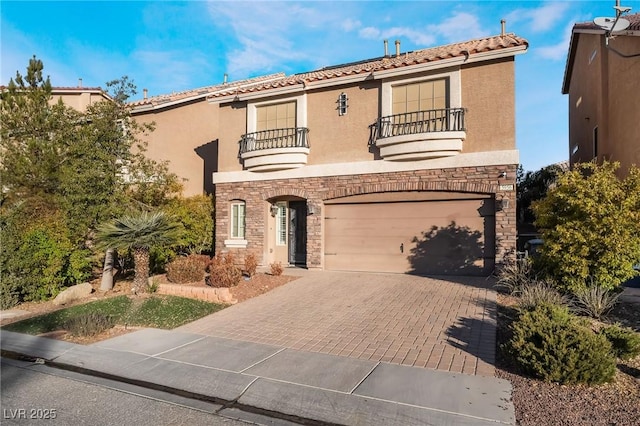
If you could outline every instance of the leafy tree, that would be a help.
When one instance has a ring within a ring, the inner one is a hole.
[[[533,204],[536,219],[535,224],[541,229],[544,242],[539,255],[535,260],[535,265],[553,277],[562,290],[577,291],[592,282],[610,290],[635,275],[632,266],[640,260],[640,170],[632,166],[626,180],[619,180],[614,173],[620,164],[606,162],[600,166],[593,163],[583,163],[559,177],[556,186],[549,191],[546,198]]]
[[[174,221],[162,212],[152,213],[143,212],[133,215],[126,215],[100,226],[96,235],[99,246],[103,248],[112,248],[125,251],[131,250],[133,254],[135,271],[132,292],[136,294],[143,292],[148,288],[149,266],[149,252],[152,247],[174,244],[180,240],[183,229],[180,224]]]
[[[532,203],[545,197],[548,191],[554,184],[558,178],[563,173],[563,169],[558,165],[552,165],[544,167],[536,171],[530,171],[524,172],[521,165],[518,166],[516,179],[517,187],[517,220],[519,229],[533,224],[535,217],[531,207]]]
[[[146,147],[139,136],[154,129],[152,125],[141,125],[133,119],[125,102],[136,91],[133,83],[126,77],[107,83],[108,100],[94,103],[82,113],[53,100],[50,80],[43,75],[44,64],[34,56],[30,60],[24,77],[19,71],[0,95],[0,179],[1,184],[0,220],[3,243],[0,247],[0,270],[4,276],[14,277],[16,283],[9,293],[22,299],[29,298],[25,279],[27,271],[36,271],[41,268],[38,258],[16,249],[17,242],[24,237],[29,227],[46,224],[44,217],[21,214],[26,206],[46,205],[50,214],[60,219],[59,225],[64,228],[65,243],[56,238],[48,240],[60,253],[61,259],[75,259],[87,250],[92,250],[92,241],[97,225],[109,219],[140,208],[148,210],[165,204],[182,189],[178,176],[169,172],[166,164],[156,162],[145,157]],[[72,285],[82,274],[71,273],[60,285]]]

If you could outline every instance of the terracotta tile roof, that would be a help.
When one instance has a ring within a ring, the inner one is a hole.
[[[196,97],[204,97],[212,92],[222,90],[226,88],[233,90],[244,85],[260,83],[266,81],[285,77],[285,73],[278,73],[276,74],[262,76],[226,83],[182,91],[169,94],[158,95],[135,101],[129,103],[130,106],[135,107],[147,106],[154,107],[161,107],[162,105]]]
[[[316,81],[360,74],[367,74],[372,72],[398,68],[463,56],[471,56],[475,54],[515,47],[528,47],[528,41],[511,33],[503,36],[494,36],[409,52],[401,53],[398,57],[394,55],[324,68],[317,70],[293,75],[240,88],[230,88],[230,90],[219,90],[212,94],[211,98],[233,95],[233,94],[255,92]]]
[[[634,14],[630,14],[622,15],[622,17],[630,22],[630,26],[624,31],[640,31],[640,13],[636,13]],[[588,21],[590,22],[576,23],[573,28],[575,30],[602,30],[601,28],[593,23],[593,21]]]

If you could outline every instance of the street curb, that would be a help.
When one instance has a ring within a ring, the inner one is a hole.
[[[241,411],[287,421],[303,425],[318,426],[346,426],[348,425],[337,423],[332,423],[273,411],[245,404],[239,403],[238,399],[242,397],[242,394],[233,400],[229,400],[172,387],[158,384],[151,382],[124,377],[95,370],[35,357],[17,352],[1,349],[0,356],[11,359],[46,365],[50,367],[123,383],[179,396],[187,398],[206,402],[221,405],[221,408],[216,411],[217,415],[224,415],[220,412],[227,409],[236,409]]]

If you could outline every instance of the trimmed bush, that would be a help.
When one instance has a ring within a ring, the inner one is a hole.
[[[276,276],[280,276],[283,272],[283,267],[281,263],[282,262],[275,262],[271,264],[270,265],[271,275]]]
[[[63,328],[71,334],[75,336],[80,336],[84,337],[99,334],[113,327],[116,322],[114,317],[97,312],[91,312],[71,317],[63,323]]]
[[[167,280],[173,283],[184,283],[199,282],[205,279],[205,269],[207,265],[208,256],[191,255],[184,257],[179,257],[167,265]]]
[[[522,309],[531,310],[540,305],[551,305],[562,306],[567,305],[568,299],[557,291],[552,284],[546,281],[535,281],[523,286],[520,291],[519,305]]]
[[[512,336],[506,347],[507,351],[525,373],[545,381],[567,384],[579,383],[596,384],[611,381],[616,371],[616,361],[613,355],[611,343],[603,335],[594,333],[586,324],[570,314],[568,308],[549,305],[541,305],[530,311],[524,311],[511,326]]]
[[[258,261],[256,256],[252,253],[251,253],[247,255],[246,254],[244,263],[245,267],[245,271],[250,277],[254,275],[255,275],[258,265]]]
[[[612,343],[613,350],[616,356],[624,360],[628,360],[640,355],[640,335],[629,328],[623,327],[618,324],[603,328],[600,333],[606,337],[608,341]]]
[[[242,277],[242,272],[235,262],[235,257],[231,252],[224,254],[220,254],[212,259],[207,268],[209,275],[206,281],[207,285],[214,287],[233,287],[239,284],[239,282]]]

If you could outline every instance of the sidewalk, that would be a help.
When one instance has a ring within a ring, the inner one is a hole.
[[[251,419],[250,412],[286,421],[308,424],[372,425],[477,425],[516,424],[510,382],[496,378],[475,376],[297,350],[276,346],[175,331],[145,329],[88,346],[4,331],[0,335],[0,346],[5,356],[22,356],[43,360],[49,365],[146,387],[219,404],[218,414],[236,419]]]

